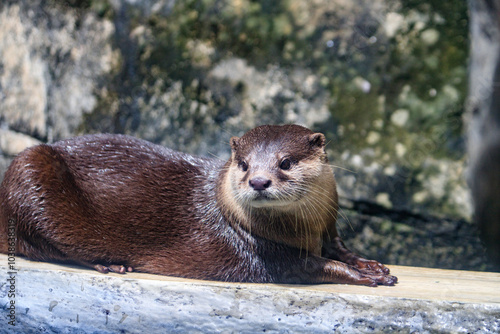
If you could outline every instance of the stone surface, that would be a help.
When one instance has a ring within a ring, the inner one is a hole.
[[[131,273],[122,276],[114,274],[105,275],[77,267],[31,262],[16,257],[15,265],[19,270],[15,275],[16,330],[25,333],[72,333],[76,331],[88,333],[181,333],[192,332],[215,333],[226,332],[253,333],[257,332],[278,333],[339,333],[408,332],[428,333],[443,332],[466,333],[497,333],[500,329],[500,274],[434,270],[422,268],[393,267],[392,272],[401,278],[397,286],[373,288],[341,285],[325,285],[297,286],[245,284],[190,280],[145,274]],[[12,288],[6,283],[7,271],[7,257],[0,254],[0,290],[1,320],[0,333],[10,333],[12,328],[7,324],[9,298],[7,292]]]

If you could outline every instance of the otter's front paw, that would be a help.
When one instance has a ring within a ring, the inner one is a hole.
[[[362,275],[365,279],[367,279],[371,280],[372,284],[368,284],[366,285],[374,286],[381,285],[390,286],[394,286],[397,282],[398,280],[396,276],[389,275],[385,274],[379,274],[371,273],[360,271]]]
[[[357,258],[356,260],[351,263],[351,264],[359,270],[364,273],[378,273],[382,274],[387,275],[391,272],[390,271],[387,267],[380,263],[374,260],[369,260],[362,258]]]
[[[323,281],[326,283],[339,283],[361,285],[375,287],[379,285],[392,286],[396,284],[398,280],[397,277],[380,272],[370,271],[366,269],[364,270],[359,269],[354,266],[344,263],[336,261],[329,261],[324,268],[327,274],[327,278]]]

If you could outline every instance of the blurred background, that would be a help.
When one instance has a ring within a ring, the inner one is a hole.
[[[348,245],[365,256],[390,264],[475,270],[491,270],[472,218],[472,204],[465,177],[466,155],[464,115],[467,92],[470,20],[466,0],[301,0],[276,1],[222,0],[70,0],[2,0],[0,6],[0,169],[1,176],[13,157],[24,148],[39,142],[49,142],[86,133],[124,133],[190,153],[227,159],[229,155],[228,139],[261,124],[298,123],[325,134],[329,140],[328,153],[338,179],[342,210],[339,228]]]

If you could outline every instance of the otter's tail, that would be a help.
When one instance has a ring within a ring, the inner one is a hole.
[[[13,225],[14,225],[12,220],[9,220],[7,212],[7,207],[5,189],[2,182],[2,184],[0,187],[0,253],[5,253],[6,255],[9,251],[9,225]],[[15,233],[15,226],[14,229],[13,233]]]

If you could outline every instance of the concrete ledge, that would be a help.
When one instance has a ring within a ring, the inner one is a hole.
[[[373,288],[341,285],[274,285],[227,283],[184,279],[137,273],[104,275],[84,268],[29,261],[19,258],[14,259],[16,268],[15,281],[7,281],[10,277],[7,257],[0,253],[0,333],[20,332],[29,333],[139,333],[234,332],[250,333],[325,332],[417,332],[500,333],[500,273],[487,273],[390,266],[393,273],[399,277],[400,282],[397,286]],[[10,300],[15,300],[15,328],[9,325]],[[9,291],[15,288],[15,299],[9,298]]]

